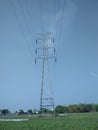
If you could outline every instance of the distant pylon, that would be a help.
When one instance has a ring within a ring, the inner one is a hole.
[[[49,59],[54,59],[56,63],[55,51],[54,42],[53,34],[51,33],[41,33],[39,34],[38,35],[38,36],[36,40],[36,47],[35,51],[36,55],[35,64],[39,58],[40,59],[42,60],[42,77],[41,86],[40,101],[40,112],[43,112],[45,110],[50,110],[54,111],[54,104],[53,89],[50,77]]]

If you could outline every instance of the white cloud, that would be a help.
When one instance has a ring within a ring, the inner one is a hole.
[[[98,76],[96,73],[92,72],[90,75],[95,78],[97,78]]]
[[[63,19],[65,24],[68,24],[72,22],[77,11],[77,7],[74,1],[72,0],[65,0],[65,4],[64,11],[64,17],[63,15],[64,19]],[[61,8],[60,8],[59,12],[57,12],[56,16],[56,20],[61,20],[62,15],[63,11],[63,8],[62,7],[64,6],[63,4]]]
[[[64,1],[60,1],[60,6],[57,10],[55,15],[55,12],[51,13],[50,13],[49,9],[47,12],[44,12],[43,19],[44,26],[44,30],[47,31],[51,32],[56,33],[57,29],[59,32],[62,27],[60,26],[65,26],[69,25],[73,22],[75,15],[77,11],[77,7],[75,1],[71,0],[65,0],[65,7],[64,5]],[[63,9],[64,7],[64,11],[63,13]]]

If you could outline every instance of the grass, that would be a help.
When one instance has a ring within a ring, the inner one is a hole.
[[[24,118],[29,118],[29,121],[22,121],[22,122],[5,122],[3,121],[3,122],[0,122],[0,130],[98,130],[98,113],[81,113],[81,114],[67,114],[67,115],[60,117],[58,116],[58,117],[55,117],[53,118],[53,117],[50,117],[48,118],[48,117],[34,117],[34,116],[28,117],[27,116],[26,117],[24,116]],[[18,116],[18,118],[23,118],[23,116]],[[13,118],[13,117],[10,117],[10,118]],[[17,117],[14,117],[14,118],[17,118]],[[7,118],[8,118],[8,117]]]

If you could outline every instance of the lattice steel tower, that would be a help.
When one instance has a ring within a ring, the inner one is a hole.
[[[40,101],[40,112],[41,112],[46,109],[46,110],[48,109],[49,110],[53,110],[54,112],[54,103],[53,90],[50,74],[50,70],[49,61],[50,59],[54,59],[56,63],[55,51],[54,42],[53,34],[51,33],[40,33],[42,34],[38,34],[38,36],[36,40],[36,47],[35,51],[36,55],[35,64],[39,58],[40,59],[42,60],[42,77],[41,86]]]

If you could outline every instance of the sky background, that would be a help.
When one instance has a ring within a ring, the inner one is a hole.
[[[39,60],[37,64],[33,63],[36,57],[35,50],[36,46],[35,41],[37,37],[37,33],[48,32],[52,32],[54,35],[56,51],[57,63],[51,61],[51,76],[53,87],[54,93],[55,105],[64,105],[84,103],[98,103],[98,0],[16,0],[0,0],[0,109],[7,108],[12,111],[21,109],[26,110],[35,108],[39,109],[40,99],[41,73],[42,65]]]

